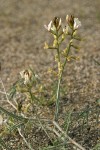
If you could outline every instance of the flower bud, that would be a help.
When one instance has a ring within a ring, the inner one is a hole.
[[[68,24],[72,29],[74,25],[74,16],[72,15],[68,16],[67,14],[66,19]]]
[[[63,33],[68,34],[69,30],[68,24],[67,27],[66,25],[63,29]]]
[[[47,43],[45,41],[44,48],[44,49],[48,49],[49,47]]]
[[[24,79],[24,83],[25,85],[29,83],[30,83],[32,76],[32,72],[29,70],[24,70],[20,72],[21,77]]]
[[[56,29],[57,29],[58,31],[61,26],[61,18],[55,17],[53,21],[53,23]]]
[[[57,47],[58,43],[56,39],[55,39],[53,43],[53,47]]]

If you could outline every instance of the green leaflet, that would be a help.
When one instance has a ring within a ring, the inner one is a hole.
[[[1,107],[0,106],[0,111],[1,111],[10,116],[10,117],[14,117],[12,118],[22,121],[23,120],[24,121],[28,121],[30,119],[26,118],[25,118],[21,116],[15,115],[17,114],[12,113]]]

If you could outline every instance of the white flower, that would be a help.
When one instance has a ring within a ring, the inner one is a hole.
[[[51,20],[50,23],[48,25],[44,25],[44,26],[49,32],[51,30],[52,22]]]
[[[24,80],[24,83],[25,85],[29,83],[32,76],[32,72],[29,70],[24,70],[20,72],[21,78],[25,79]]]
[[[79,28],[81,25],[81,23],[78,18],[74,18],[74,28],[75,30]]]

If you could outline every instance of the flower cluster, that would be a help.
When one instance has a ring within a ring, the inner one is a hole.
[[[44,25],[45,28],[52,33],[52,32],[55,33],[57,29],[58,30],[59,30],[61,26],[61,18],[55,17],[53,21],[49,21],[51,22],[47,25]]]
[[[79,49],[79,47],[75,45],[73,45],[73,39],[80,40],[82,40],[77,36],[77,32],[76,32],[81,25],[81,23],[78,18],[76,18],[72,15],[68,16],[70,15],[67,15],[66,18],[67,23],[66,26],[63,27],[61,18],[57,17],[56,17],[51,21],[50,22],[48,25],[44,25],[44,26],[54,37],[54,41],[52,45],[53,46],[49,46],[45,41],[45,44],[44,49],[58,49],[59,45],[61,45],[64,40],[65,40],[67,35],[71,36],[71,41],[70,39],[71,45],[71,46],[75,48],[75,49]],[[65,49],[61,52],[65,55],[66,52],[68,48],[65,51]]]
[[[24,70],[20,72],[21,78],[24,79],[24,84],[26,85],[27,84],[31,81],[32,77],[32,72],[29,70]]]
[[[57,29],[58,31],[61,27],[61,22],[62,24],[61,18],[55,17],[53,21],[49,21],[51,22],[47,25],[44,25],[44,26],[49,32],[54,33],[55,33]],[[69,16],[69,15],[66,16],[67,24],[67,28],[68,26],[72,29],[77,30],[81,25],[81,23],[78,18],[74,18],[74,16],[72,15]],[[66,26],[61,30],[66,31]],[[68,31],[68,28],[67,29]]]
[[[74,58],[75,59],[77,59],[77,57],[72,55],[69,56],[71,47],[73,47],[73,48],[78,50],[79,48],[80,50],[79,46],[75,45],[73,42],[74,39],[78,40],[82,40],[77,36],[77,31],[78,29],[81,25],[81,23],[78,18],[76,18],[72,15],[67,15],[66,17],[66,21],[67,23],[65,27],[63,27],[61,18],[57,17],[56,17],[51,21],[50,22],[48,25],[44,25],[45,28],[53,35],[54,39],[53,43],[50,47],[45,41],[45,45],[44,48],[47,49],[56,49],[57,51],[57,55],[56,53],[55,59],[58,64],[58,67],[59,73],[58,73],[59,75],[63,68],[63,63],[61,61],[61,56],[65,57],[68,61]],[[61,50],[60,51],[59,47],[66,38],[68,36],[70,36],[70,40],[68,45],[67,45],[65,49]],[[62,54],[62,56],[60,55]]]
[[[65,66],[66,66],[67,61],[69,61],[73,59],[77,60],[79,58],[75,56],[74,56],[71,50],[71,48],[77,49],[78,51],[79,47],[80,46],[75,45],[74,40],[74,39],[76,40],[80,40],[82,39],[78,36],[77,31],[78,29],[81,25],[81,23],[78,18],[76,18],[72,15],[67,15],[66,18],[67,23],[65,27],[62,26],[62,23],[61,18],[57,17],[56,17],[51,21],[50,22],[48,25],[44,25],[45,28],[53,35],[54,39],[53,44],[49,46],[45,41],[45,45],[44,48],[47,49],[55,49],[56,51],[55,60],[57,63],[57,68],[58,82],[56,96],[56,107],[55,116],[55,120],[58,120],[59,105],[60,95],[60,85],[62,78]],[[61,49],[61,46],[63,42],[66,38],[68,35],[69,37],[69,42],[67,43],[65,48],[63,49]]]

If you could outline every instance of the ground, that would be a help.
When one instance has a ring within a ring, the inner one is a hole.
[[[0,3],[0,60],[1,68],[0,75],[5,86],[7,91],[11,85],[17,80],[18,74],[20,71],[31,66],[40,76],[44,77],[42,74],[47,71],[49,67],[53,67],[54,61],[53,52],[48,50],[44,50],[44,42],[46,41],[51,42],[50,37],[48,33],[44,28],[44,24],[48,24],[51,19],[55,16],[61,17],[64,22],[64,26],[67,23],[64,21],[67,14],[73,14],[76,18],[77,16],[82,23],[82,27],[80,29],[80,33],[84,40],[80,43],[81,49],[78,55],[80,58],[80,60],[76,62],[69,62],[64,73],[64,79],[66,82],[68,92],[66,100],[66,103],[72,105],[77,109],[82,107],[82,108],[89,104],[95,105],[96,100],[100,99],[100,66],[94,60],[100,62],[100,5],[100,1],[88,0],[83,0],[85,1],[79,0],[7,0],[5,1],[1,0]],[[4,106],[4,100],[1,99],[1,105]]]

